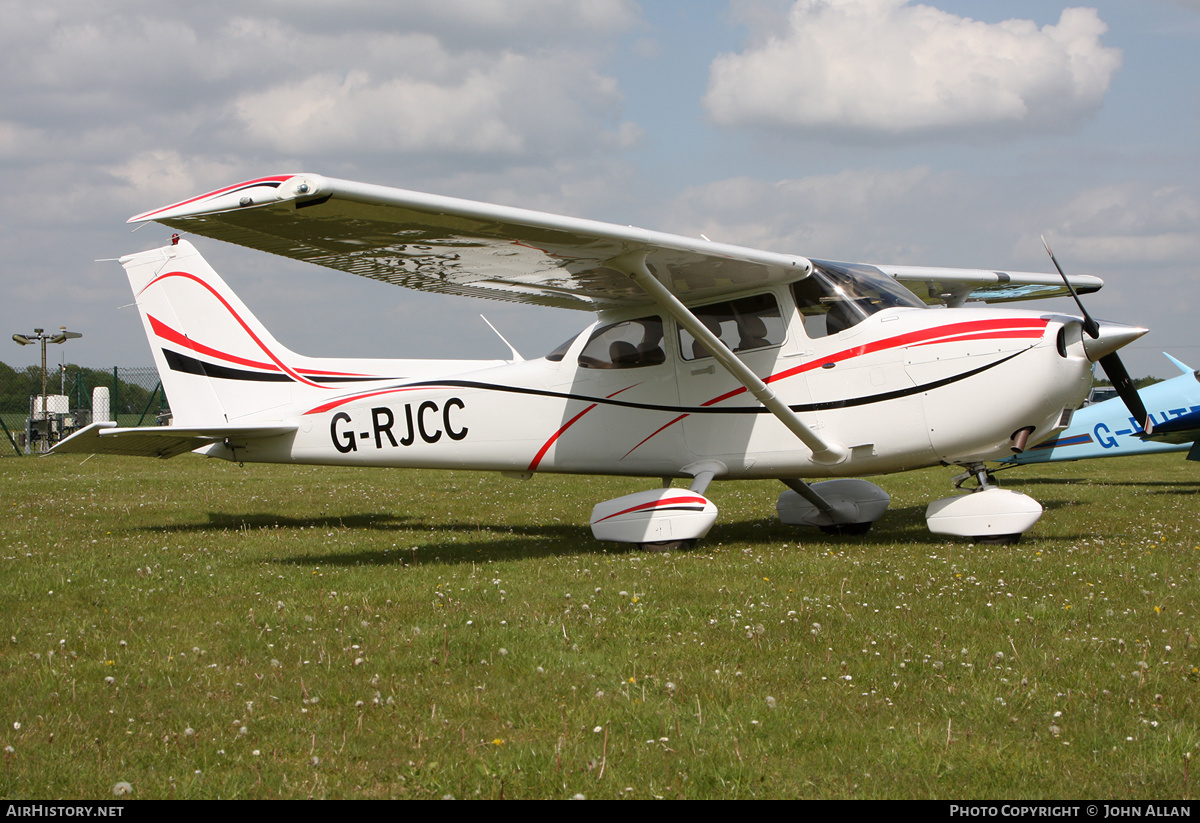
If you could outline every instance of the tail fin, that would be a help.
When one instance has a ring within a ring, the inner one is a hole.
[[[123,257],[121,261],[129,278],[165,392],[172,407],[174,426],[191,427],[241,425],[257,419],[278,418],[297,402],[326,394],[339,373],[312,369],[310,359],[298,356],[279,344],[189,242],[180,239],[175,245]],[[341,374],[341,379],[365,376]]]

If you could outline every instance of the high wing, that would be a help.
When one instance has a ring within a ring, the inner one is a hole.
[[[305,174],[264,177],[230,186],[131,218],[129,222],[157,221],[181,230],[416,289],[586,310],[652,304],[652,299],[625,274],[607,265],[614,259],[644,252],[647,269],[686,304],[736,291],[803,278],[813,270],[810,259],[630,227]],[[910,287],[926,302],[960,305],[967,300],[994,302],[1048,297],[1067,292],[1057,275],[903,266],[877,266]],[[1077,292],[1096,291],[1103,281],[1091,276],[1071,276]]]
[[[195,428],[159,427],[117,428],[114,422],[96,422],[82,429],[56,444],[50,451],[55,454],[108,454],[168,458],[218,443],[232,442],[236,444],[251,440],[288,434],[297,430],[298,425],[291,423]]]

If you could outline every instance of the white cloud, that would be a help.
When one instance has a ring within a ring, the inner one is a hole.
[[[1097,187],[1080,193],[1061,209],[1052,241],[1059,256],[1094,264],[1190,264],[1200,257],[1200,194],[1195,189],[1180,185],[1158,186],[1140,183],[1128,183]]]
[[[561,0],[418,0],[402,5],[365,0],[336,4],[214,1],[201,7],[181,7],[165,17],[160,7],[145,0],[130,0],[111,9],[68,0],[41,7],[0,0],[0,64],[8,90],[0,104],[0,119],[28,131],[43,129],[61,155],[78,155],[70,143],[86,145],[92,162],[118,161],[121,154],[170,149],[192,154],[288,153],[425,154],[520,159],[627,148],[639,135],[636,126],[621,121],[622,96],[614,79],[599,69],[618,36],[637,22],[637,5],[629,0],[597,0],[586,4]],[[110,142],[95,135],[133,125],[137,131],[103,157]],[[0,135],[0,151],[19,135]]]
[[[393,152],[525,156],[577,150],[581,144],[624,143],[618,117],[622,98],[612,79],[599,75],[587,61],[564,54],[545,56],[505,52],[456,61],[438,45],[425,44],[429,67],[414,65],[386,72],[361,67],[348,72],[319,71],[301,80],[243,94],[235,103],[237,115],[257,145],[287,153],[350,151],[357,153]]]
[[[943,257],[933,262],[929,255],[946,253],[939,241],[959,236],[955,226],[970,209],[963,206],[977,189],[965,185],[952,173],[936,173],[923,166],[898,170],[852,169],[837,173],[773,182],[744,177],[725,180],[689,189],[675,200],[671,212],[675,220],[671,230],[693,236],[703,233],[712,240],[789,253],[855,261],[885,263],[951,264]]]
[[[704,102],[711,117],[720,124],[796,132],[819,131],[899,136],[968,131],[1052,131],[1067,128],[1098,109],[1121,62],[1121,50],[1103,46],[1099,37],[1108,29],[1093,8],[1067,8],[1056,25],[1037,26],[1031,21],[1013,19],[991,25],[904,0],[798,0],[791,7],[783,32],[762,37],[740,54],[723,54],[712,63],[709,87]]]

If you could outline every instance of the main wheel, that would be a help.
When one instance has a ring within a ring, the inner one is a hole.
[[[829,535],[848,536],[856,536],[865,534],[869,531],[873,524],[869,522],[855,523],[824,525],[819,527],[822,532]]]
[[[1018,543],[1021,538],[1021,533],[1014,533],[1010,534],[1001,534],[976,536],[972,538],[976,543],[987,545],[1010,545]]]
[[[675,551],[683,551],[691,549],[696,543],[696,539],[689,539],[687,540],[679,540],[652,542],[639,544],[639,548],[644,551],[654,553],[661,553]]]

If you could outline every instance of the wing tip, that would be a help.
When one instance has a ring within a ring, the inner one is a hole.
[[[268,201],[280,199],[278,189],[297,174],[283,174],[266,176],[244,181],[199,195],[162,207],[135,215],[127,220],[127,224],[140,223],[173,218],[193,216],[261,204]]]

